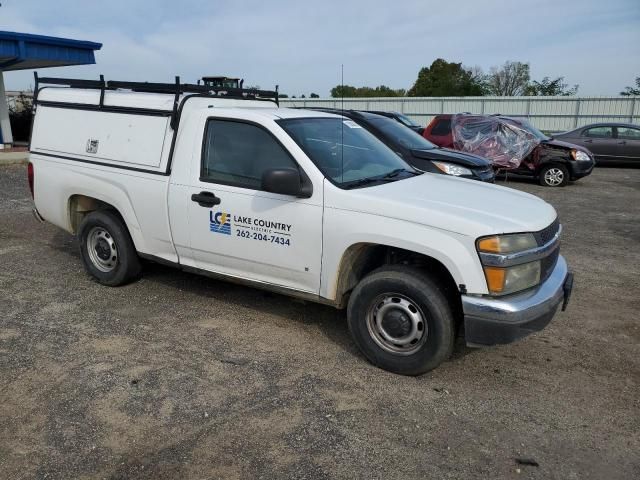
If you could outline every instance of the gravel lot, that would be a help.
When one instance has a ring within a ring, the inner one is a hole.
[[[591,176],[563,189],[545,189],[530,181],[509,181],[507,185],[540,195],[556,207],[564,224],[563,252],[576,276],[574,292],[568,311],[558,315],[546,330],[513,345],[475,351],[459,345],[452,359],[435,371],[417,378],[396,376],[369,365],[351,343],[343,314],[332,309],[180,272],[160,265],[148,265],[141,281],[115,290],[98,285],[85,275],[73,236],[33,219],[24,166],[0,166],[0,479],[137,478],[261,478],[348,479],[465,478],[640,479],[640,291],[640,169],[599,169]],[[538,465],[519,465],[517,459],[533,459]]]

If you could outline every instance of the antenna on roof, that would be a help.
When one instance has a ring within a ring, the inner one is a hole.
[[[344,121],[341,121],[341,182],[344,183]],[[341,109],[344,113],[344,64],[341,64]]]

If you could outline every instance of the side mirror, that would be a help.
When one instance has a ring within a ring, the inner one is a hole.
[[[309,197],[306,191],[307,189],[303,187],[303,182],[299,171],[294,168],[276,168],[267,170],[263,173],[261,181],[263,190],[268,192],[299,197]]]

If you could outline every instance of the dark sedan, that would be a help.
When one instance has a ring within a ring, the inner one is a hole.
[[[616,123],[599,123],[584,126],[574,130],[554,135],[554,138],[583,146],[593,153],[598,164],[640,165],[640,126],[632,124]]]
[[[398,112],[393,111],[389,112],[385,111],[368,111],[366,112],[381,115],[393,119],[409,128],[419,134],[422,135],[424,127],[416,123],[410,118],[408,116]]]
[[[317,108],[316,110],[334,113],[345,116],[364,128],[368,130],[410,164],[416,168],[427,172],[445,174],[488,182],[495,182],[495,175],[491,163],[482,157],[472,154],[438,147],[399,122],[387,117],[363,111],[328,109],[330,108]]]

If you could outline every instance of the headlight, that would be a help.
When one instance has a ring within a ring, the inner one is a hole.
[[[540,281],[541,265],[540,260],[528,263],[505,268],[495,267],[484,267],[484,271],[488,287],[490,293],[496,295],[503,295],[523,290],[538,285]]]
[[[534,249],[538,246],[533,233],[522,233],[520,234],[498,235],[480,238],[476,244],[483,263],[483,268],[489,292],[493,295],[504,295],[526,289],[535,286],[540,283],[541,269],[541,264],[539,260],[522,264],[503,267],[493,265],[487,260],[495,256],[507,255]]]
[[[571,154],[574,160],[579,161],[591,161],[591,160],[590,156],[586,153],[578,150],[572,149]]]
[[[537,244],[536,240],[533,234],[529,233],[524,233],[522,234],[515,234],[495,236],[486,237],[482,238],[477,241],[477,249],[481,252],[503,254],[516,252],[536,248]]]
[[[454,164],[445,162],[435,161],[431,162],[440,170],[445,173],[449,175],[457,176],[468,175],[472,175],[471,170],[461,166]]]

